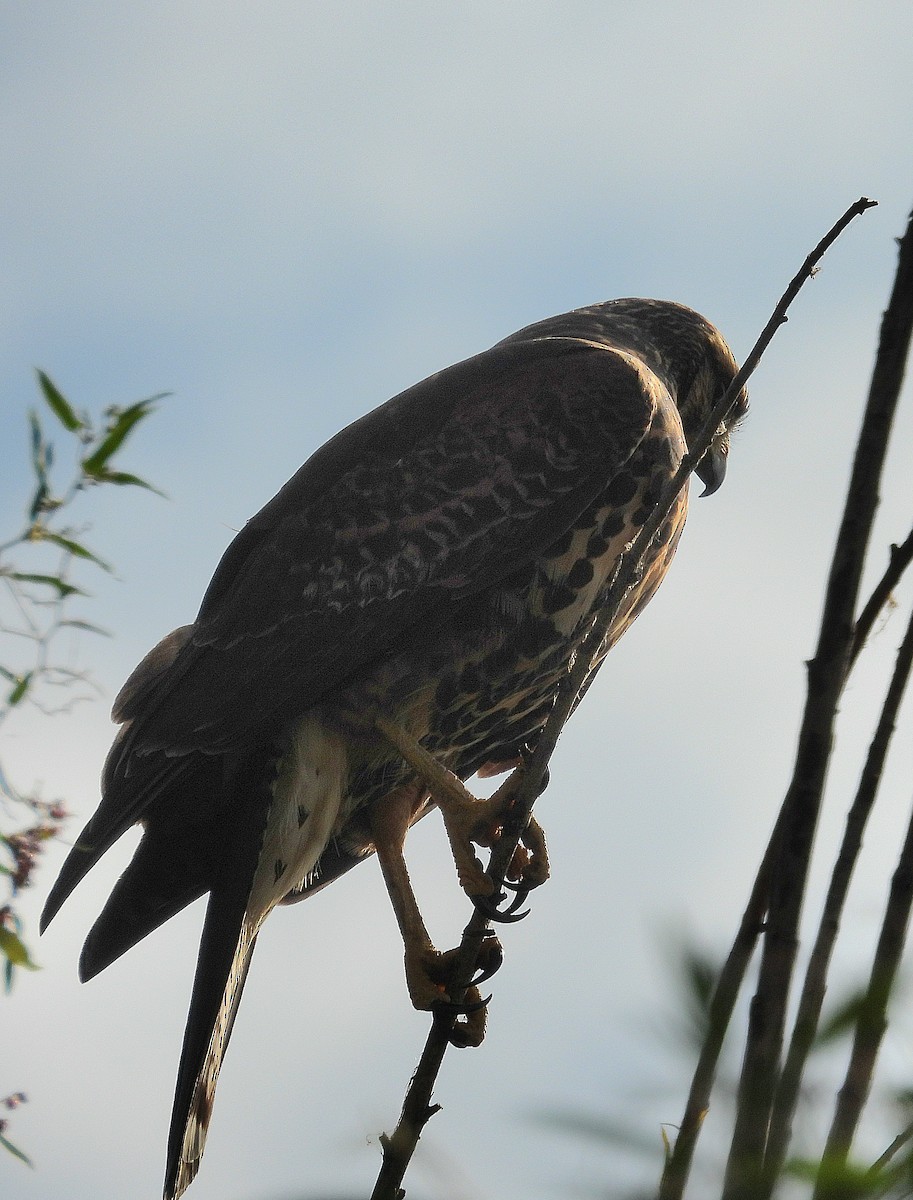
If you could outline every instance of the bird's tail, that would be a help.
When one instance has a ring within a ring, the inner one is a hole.
[[[242,894],[230,896],[216,890],[211,893],[203,932],[183,1045],[172,1113],[164,1194],[165,1200],[177,1200],[193,1180],[198,1170],[205,1143],[219,1072],[228,1043],[256,940],[257,930],[245,916],[247,893]]]
[[[281,898],[311,875],[330,838],[339,813],[346,769],[345,741],[340,734],[323,725],[317,713],[308,713],[296,724],[281,755],[268,762],[253,760],[233,784],[233,819],[218,878],[213,882],[202,937],[176,1088],[169,1140],[165,1200],[177,1200],[197,1174],[213,1105],[216,1085],[260,925]]]

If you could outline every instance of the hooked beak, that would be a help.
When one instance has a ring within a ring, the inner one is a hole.
[[[719,489],[725,478],[727,462],[727,454],[722,446],[714,444],[708,449],[695,469],[697,475],[705,485],[701,497],[712,495]]]

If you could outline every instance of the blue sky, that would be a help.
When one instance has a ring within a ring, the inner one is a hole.
[[[135,661],[167,630],[190,619],[228,539],[318,445],[344,424],[420,378],[548,314],[615,295],[678,299],[706,313],[743,357],[802,259],[836,217],[862,193],[880,201],[832,250],[758,370],[724,490],[693,509],[676,564],[653,605],[614,653],[562,741],[539,813],[550,838],[554,877],[521,927],[508,929],[485,1048],[449,1057],[409,1195],[544,1200],[624,1170],[531,1123],[529,1111],[560,1104],[631,1117],[661,1151],[659,1124],[678,1120],[688,1075],[653,1031],[673,1005],[662,940],[685,927],[716,948],[730,935],[785,784],[826,567],[899,235],[913,199],[909,4],[663,4],[193,3],[0,4],[0,357],[3,530],[16,527],[27,484],[24,410],[36,397],[31,368],[43,366],[76,405],[95,409],[170,390],[123,462],[169,494],[93,496],[78,513],[118,576],[95,580],[88,615],[116,636],[66,649],[73,662],[91,662],[107,699],[52,722],[30,715],[4,730],[3,760],[24,785],[35,779],[84,818],[96,805],[98,773],[110,736],[106,707]],[[396,927],[373,863],[310,903],[274,915],[261,939],[220,1087],[210,1142],[193,1200],[270,1200],[368,1193],[378,1160],[377,1133],[393,1124],[427,1024],[407,1006]],[[128,837],[78,891],[37,950],[44,971],[22,979],[4,1007],[1,1093],[22,1087],[31,1097],[10,1130],[38,1163],[34,1173],[0,1158],[0,1178],[25,1200],[158,1195],[171,1095],[202,913],[193,908],[84,989],[75,980],[78,946],[131,847]],[[913,753],[907,737],[890,769],[855,902],[845,973],[855,979],[879,915],[885,870],[908,814]],[[820,885],[902,617],[886,627],[846,697],[815,883]],[[409,861],[435,938],[452,945],[467,917],[439,824],[429,820],[413,836]],[[913,491],[906,457],[913,432],[909,387],[884,488],[870,579],[909,528]],[[33,920],[64,847],[56,848],[23,909]],[[890,1048],[900,1071],[911,1047]]]

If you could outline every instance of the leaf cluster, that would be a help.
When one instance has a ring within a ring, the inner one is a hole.
[[[72,601],[88,596],[78,572],[87,567],[110,572],[112,566],[85,543],[85,531],[69,522],[70,507],[79,495],[102,485],[139,487],[157,492],[146,480],[115,465],[115,460],[138,426],[154,411],[160,394],[123,407],[108,407],[98,421],[76,409],[44,371],[36,372],[43,409],[28,411],[29,453],[32,481],[25,507],[25,520],[19,532],[0,544],[0,725],[27,701],[46,714],[70,708],[90,678],[54,659],[54,642],[63,631],[102,634],[106,631],[71,612]],[[19,890],[29,885],[44,845],[58,834],[68,815],[62,802],[47,803],[14,787],[0,760],[0,818],[0,873],[8,887],[7,902],[0,907],[0,953],[5,989],[10,991],[17,968],[37,969],[23,935],[22,921],[13,907]],[[62,437],[71,462],[66,470],[59,469],[55,443],[44,428],[49,415],[56,438]],[[28,1159],[4,1134],[6,1120],[0,1120],[0,1146],[28,1164]],[[5,819],[15,809],[27,811],[27,821],[12,829]],[[20,1092],[0,1102],[10,1109],[25,1099]],[[48,700],[54,690],[66,699]]]
[[[39,410],[28,411],[30,462],[34,482],[26,507],[26,521],[19,533],[0,545],[0,576],[11,617],[4,616],[0,631],[4,637],[0,654],[0,676],[10,687],[0,706],[0,721],[26,698],[34,698],[39,682],[75,683],[72,674],[50,665],[47,653],[51,640],[64,628],[96,633],[105,632],[87,621],[70,616],[65,602],[87,592],[71,578],[75,566],[88,564],[110,573],[111,566],[84,542],[84,531],[73,526],[66,519],[67,511],[79,494],[99,485],[132,486],[158,491],[140,476],[115,467],[113,460],[136,428],[154,409],[162,395],[152,396],[125,407],[109,406],[98,423],[85,412],[78,412],[44,371],[36,372],[40,395],[67,440],[73,461],[66,478],[58,479],[56,447],[46,432]],[[30,661],[24,669],[12,664],[9,647],[14,643],[30,643]],[[56,565],[48,569],[43,551],[57,552]]]

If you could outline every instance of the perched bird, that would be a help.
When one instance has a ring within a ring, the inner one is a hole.
[[[536,742],[563,677],[599,610],[618,559],[651,513],[663,488],[737,371],[719,331],[696,312],[671,302],[623,298],[533,324],[478,355],[429,377],[349,426],[316,452],[234,539],[217,568],[194,623],[170,633],[135,669],[116,700],[113,715],[121,727],[104,768],[101,803],[76,842],[46,903],[43,928],[89,869],[133,823],[143,824],[142,840],[85,942],[79,973],[88,980],[188,903],[210,894],[172,1111],[165,1200],[180,1196],[198,1171],[221,1064],[260,926],[275,904],[309,895],[376,851],[404,939],[408,989],[416,1008],[447,1000],[447,964],[425,931],[401,853],[409,825],[440,806],[465,890],[483,898],[488,883],[471,846],[480,824],[497,822],[492,804],[460,796],[446,781],[513,767]],[[624,598],[591,671],[655,592],[669,566],[685,519],[688,489],[681,493],[650,546],[639,580]],[[712,493],[723,481],[731,428],[748,407],[742,391],[695,471]],[[544,848],[530,838],[541,871]]]

